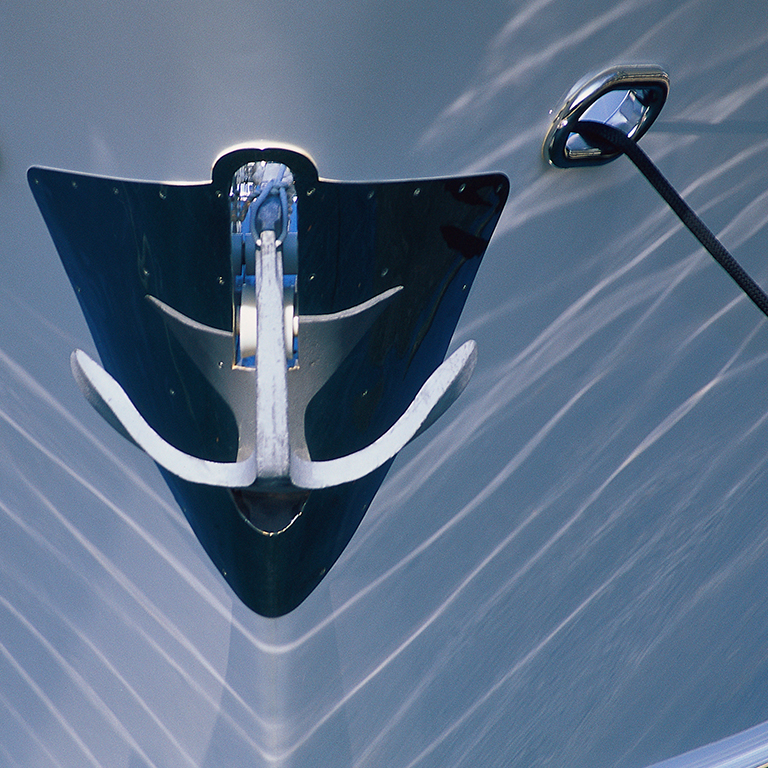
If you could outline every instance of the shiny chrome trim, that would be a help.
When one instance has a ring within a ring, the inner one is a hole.
[[[603,97],[614,91],[627,91],[627,98],[631,98],[634,105],[639,105],[639,118],[626,134],[636,141],[645,133],[661,111],[669,90],[669,75],[659,67],[650,65],[624,65],[611,68],[583,78],[571,89],[554,118],[546,135],[542,149],[545,161],[554,166],[563,168],[605,164],[621,154],[572,140],[577,136],[572,129],[575,123]],[[612,111],[603,121],[607,122],[614,116]],[[600,116],[589,115],[590,119],[601,120]]]

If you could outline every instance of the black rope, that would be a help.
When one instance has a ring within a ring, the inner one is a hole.
[[[768,316],[768,296],[744,270],[676,191],[634,140],[630,139],[621,131],[605,124],[592,121],[578,121],[573,129],[590,143],[599,147],[606,147],[627,155],[634,164],[668,204],[683,223],[761,311]]]

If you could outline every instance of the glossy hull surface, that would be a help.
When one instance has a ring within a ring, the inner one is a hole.
[[[667,105],[641,144],[755,279],[768,287],[768,141],[766,137],[768,22],[763,4],[697,0],[676,4],[654,0],[520,3],[331,3],[309,10],[283,3],[141,4],[110,10],[97,3],[18,6],[0,44],[0,241],[2,245],[0,431],[5,456],[0,487],[0,761],[9,765],[206,766],[584,766],[756,766],[768,760],[768,626],[767,429],[768,330],[764,321],[623,158],[600,169],[563,171],[545,167],[540,150],[552,111],[578,78],[615,62],[651,62],[665,67],[672,83]],[[245,609],[209,560],[151,462],[99,421],[71,381],[67,358],[90,334],[24,178],[28,165],[54,166],[117,177],[188,180],[209,179],[211,158],[228,146],[267,137],[305,147],[326,177],[363,180],[506,173],[511,195],[450,346],[475,337],[480,357],[473,381],[451,411],[399,456],[347,548],[317,589],[289,616],[268,620]]]

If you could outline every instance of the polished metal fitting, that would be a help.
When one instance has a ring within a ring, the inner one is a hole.
[[[609,148],[594,145],[586,141],[574,128],[581,119],[604,123],[622,131],[630,138],[636,141],[643,135],[658,116],[666,100],[669,89],[669,78],[666,72],[658,67],[649,65],[628,65],[614,67],[583,78],[573,87],[556,113],[544,140],[543,149],[544,159],[551,165],[563,168],[606,164],[621,154]]]

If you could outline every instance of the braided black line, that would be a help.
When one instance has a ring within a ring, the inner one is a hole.
[[[675,190],[635,141],[629,138],[621,131],[605,124],[592,121],[578,121],[573,130],[595,146],[608,145],[610,149],[627,155],[630,159],[672,209],[682,222],[760,310],[768,317],[768,296],[744,270],[702,221]]]

